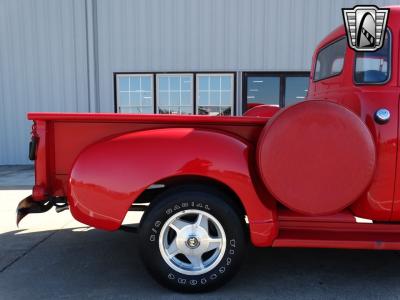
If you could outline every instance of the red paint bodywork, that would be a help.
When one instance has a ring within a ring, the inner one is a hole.
[[[276,114],[280,109],[278,106],[268,105],[256,105],[251,108],[248,109],[244,114],[244,116],[249,116],[267,117],[269,118]]]
[[[316,82],[311,77],[307,100],[326,100],[342,105],[356,114],[365,124],[371,133],[376,149],[376,168],[372,182],[366,191],[351,206],[331,215],[307,216],[289,210],[273,198],[261,182],[255,157],[258,139],[264,127],[275,112],[268,109],[254,108],[255,113],[245,117],[178,116],[154,115],[34,113],[28,114],[28,118],[36,123],[33,134],[39,139],[36,153],[35,172],[35,200],[42,201],[43,195],[67,197],[72,214],[80,221],[98,228],[114,230],[119,227],[128,209],[150,185],[172,178],[182,178],[190,176],[212,180],[224,185],[237,195],[242,203],[248,217],[252,244],[260,246],[291,247],[321,247],[379,249],[400,249],[400,225],[396,224],[400,219],[400,180],[396,173],[400,166],[399,156],[399,69],[400,7],[391,7],[388,23],[392,38],[391,78],[385,85],[355,85],[353,81],[354,51],[347,48],[343,72],[337,76]],[[344,28],[340,27],[323,40],[318,46],[313,58],[313,69],[318,50],[337,39],[345,36]],[[378,108],[388,108],[392,116],[390,122],[384,125],[376,124],[373,117]],[[366,223],[358,218],[373,220]]]

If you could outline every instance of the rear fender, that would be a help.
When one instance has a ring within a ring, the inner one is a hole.
[[[219,132],[189,128],[167,128],[125,134],[91,145],[80,154],[74,164],[71,172],[68,198],[72,214],[78,220],[88,225],[107,230],[115,230],[119,228],[129,208],[147,187],[164,179],[177,176],[201,176],[213,179],[228,186],[239,198],[242,202],[249,220],[252,241],[255,245],[264,246],[271,244],[276,235],[275,208],[275,203],[261,200],[256,191],[249,170],[249,158],[250,146],[244,142],[234,137]]]

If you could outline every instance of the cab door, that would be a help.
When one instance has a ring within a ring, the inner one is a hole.
[[[377,155],[375,174],[370,186],[364,195],[352,205],[352,211],[356,216],[379,221],[400,220],[400,202],[395,200],[396,173],[398,150],[399,108],[398,63],[398,50],[398,39],[394,39],[393,31],[387,30],[383,47],[379,50],[374,52],[356,52],[352,50],[352,68],[347,81],[352,83],[353,91],[348,99],[343,99],[363,120],[369,129],[376,145]]]
[[[400,221],[400,149],[399,145],[400,141],[400,122],[398,122],[397,127],[397,158],[396,169],[395,188],[394,193],[393,210],[391,220],[394,221]],[[394,71],[397,75],[397,101],[398,99],[397,113],[400,114],[400,61],[399,57],[400,37],[400,32],[397,34],[398,38],[395,42],[393,48],[393,53],[396,54],[397,60]]]

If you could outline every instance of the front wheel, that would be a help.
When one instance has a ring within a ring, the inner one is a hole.
[[[198,292],[212,290],[222,285],[235,274],[242,260],[246,244],[244,226],[244,220],[233,202],[217,190],[196,186],[187,186],[165,192],[155,199],[155,204],[150,206],[141,223],[140,230],[140,244],[142,257],[151,274],[162,284],[167,287],[182,292]]]

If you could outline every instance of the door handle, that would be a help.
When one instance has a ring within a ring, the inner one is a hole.
[[[384,108],[379,108],[375,113],[374,118],[376,123],[381,124],[386,124],[390,119],[390,112],[388,109]]]

